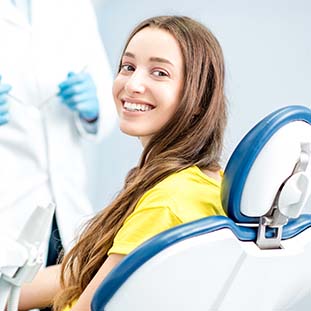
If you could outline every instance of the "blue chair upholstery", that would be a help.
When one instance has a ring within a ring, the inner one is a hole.
[[[260,167],[266,158],[271,159],[272,165],[261,178],[269,177],[269,173],[274,176],[273,168],[276,167],[275,175],[283,176],[279,171],[278,165],[273,165],[275,160],[269,153],[275,151],[275,144],[281,139],[275,134],[289,125],[289,129],[284,132],[286,141],[288,133],[296,132],[292,128],[292,124],[300,130],[287,141],[295,141],[300,138],[302,132],[311,130],[311,110],[302,106],[289,106],[273,112],[257,124],[241,141],[233,153],[226,167],[222,187],[222,202],[228,217],[218,216],[209,217],[181,225],[166,231],[152,238],[125,257],[121,262],[105,279],[97,291],[92,302],[92,311],[114,311],[127,310],[134,311],[231,310],[310,310],[311,300],[311,272],[308,266],[311,256],[311,215],[301,213],[293,218],[278,214],[273,214],[275,210],[274,206],[267,208],[268,212],[261,215],[260,199],[266,195],[265,188],[255,187],[256,192],[252,193],[255,212],[249,206],[248,193],[252,187],[252,171],[264,171],[268,167]],[[264,223],[275,215],[278,217],[273,219],[281,231],[280,241],[275,241],[275,228],[272,221],[271,227]],[[269,194],[276,203],[285,188],[283,182],[289,179],[275,185],[279,195]],[[268,244],[258,242],[259,227],[265,225],[264,239]],[[291,172],[297,165],[298,157],[295,163],[286,164]],[[287,163],[297,156],[293,152]],[[271,238],[277,244],[269,244]],[[268,245],[266,249],[262,249],[261,245]],[[254,204],[259,200],[259,208]],[[279,225],[280,218],[283,223]],[[280,182],[276,179],[274,183]]]

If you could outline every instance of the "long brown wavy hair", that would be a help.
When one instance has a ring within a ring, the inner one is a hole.
[[[115,235],[119,231],[125,220],[133,211],[138,201],[144,193],[171,174],[194,165],[204,169],[215,171],[220,168],[219,160],[222,149],[224,131],[226,123],[226,102],[224,92],[224,62],[221,48],[217,40],[206,27],[190,18],[181,16],[159,16],[145,20],[136,27],[130,35],[124,49],[123,54],[129,42],[135,34],[144,28],[149,27],[161,29],[170,33],[178,42],[183,56],[184,70],[184,82],[181,101],[172,119],[156,134],[152,137],[144,149],[138,165],[129,172],[122,189],[112,203],[93,218],[87,225],[73,249],[65,256],[62,265],[61,285],[63,289],[55,299],[54,308],[58,311],[78,298],[107,258],[107,252],[112,246]]]

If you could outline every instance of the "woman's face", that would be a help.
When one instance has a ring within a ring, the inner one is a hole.
[[[147,27],[138,32],[130,41],[122,58],[122,64],[121,69],[114,82],[113,91],[114,98],[120,121],[120,129],[128,135],[140,137],[142,144],[145,146],[152,136],[160,130],[174,115],[181,98],[184,81],[183,67],[184,67],[182,55],[180,48],[175,38],[168,32],[160,29]]]

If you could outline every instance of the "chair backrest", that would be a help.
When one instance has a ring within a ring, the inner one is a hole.
[[[229,217],[215,216],[202,219],[173,228],[160,234],[149,240],[129,254],[105,279],[95,294],[92,304],[92,311],[115,311],[126,310],[130,311],[237,310],[310,310],[311,302],[311,270],[309,264],[311,257],[311,214],[304,214],[310,193],[311,113],[308,108],[300,106],[291,106],[277,110],[258,123],[242,140],[233,153],[226,167],[222,188],[222,197],[223,205]]]

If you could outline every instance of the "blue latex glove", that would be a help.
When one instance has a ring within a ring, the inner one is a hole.
[[[77,73],[69,72],[66,80],[59,84],[59,88],[60,90],[58,94],[64,104],[72,110],[78,112],[80,117],[86,121],[93,122],[97,120],[99,112],[99,104],[96,92],[96,87],[91,76],[87,73]]]
[[[1,75],[0,78],[0,125],[4,125],[4,124],[8,123],[9,119],[9,104],[7,100],[8,94],[11,89],[11,86],[7,84],[2,84],[1,81]]]

